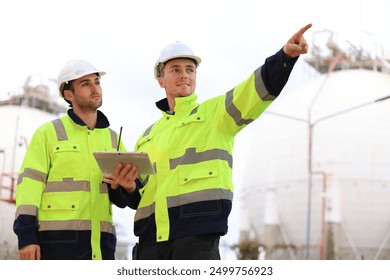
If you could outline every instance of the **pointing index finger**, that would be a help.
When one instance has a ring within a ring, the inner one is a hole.
[[[308,24],[302,28],[296,33],[295,33],[293,37],[295,42],[297,39],[299,42],[299,40],[308,29],[312,27],[312,26],[311,22],[310,24]]]

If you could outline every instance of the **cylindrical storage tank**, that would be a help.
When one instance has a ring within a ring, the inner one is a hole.
[[[246,231],[244,236],[250,236],[265,248],[267,259],[390,259],[390,99],[379,100],[390,95],[390,75],[368,70],[343,70],[319,77],[282,96],[272,104],[262,116],[245,129],[245,165],[242,178],[242,208],[248,218],[244,222]],[[270,239],[270,232],[274,235]]]

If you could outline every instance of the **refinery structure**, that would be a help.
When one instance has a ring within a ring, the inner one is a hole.
[[[390,54],[376,45],[356,45],[340,40],[331,31],[325,30],[313,34],[310,53],[303,58],[308,68],[318,71],[314,78],[275,101],[260,118],[244,130],[247,152],[241,190],[240,227],[239,243],[231,246],[240,259],[390,259],[390,144]],[[0,101],[1,131],[6,132],[0,139],[0,259],[18,259],[17,240],[12,228],[15,211],[15,190],[19,169],[30,140],[35,130],[42,124],[66,113],[66,103],[56,95],[56,81],[37,76],[29,76],[20,92],[10,94],[8,98]],[[128,243],[119,239],[117,259],[126,259]]]
[[[22,88],[14,93],[10,93],[6,99],[0,101],[0,113],[1,117],[0,128],[4,133],[0,140],[0,216],[1,220],[0,235],[0,259],[18,259],[17,240],[16,236],[13,232],[12,227],[15,214],[15,189],[17,182],[20,167],[30,139],[37,128],[43,123],[58,117],[66,112],[66,107],[63,101],[59,99],[58,95],[53,93],[57,88],[55,80],[48,79],[40,75],[31,75],[26,79]]]
[[[296,88],[272,104],[257,122],[253,123],[245,139],[247,154],[242,182],[240,239],[237,245],[241,259],[348,259],[390,259],[390,145],[390,54],[378,46],[372,44],[356,46],[347,41],[343,41],[329,30],[314,32],[310,52],[304,59],[308,67],[317,71],[316,77]]]

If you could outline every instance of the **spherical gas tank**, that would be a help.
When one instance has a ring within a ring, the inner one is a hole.
[[[304,259],[308,254],[310,259],[390,259],[390,125],[390,99],[382,99],[390,95],[390,75],[373,71],[360,69],[361,70],[344,70],[322,75],[279,97],[260,118],[246,128],[244,160],[245,166],[242,178],[242,207],[247,214],[246,227],[259,242],[265,244],[270,241],[274,249],[267,257],[277,259]],[[267,231],[270,227],[274,228],[272,241],[267,240]]]

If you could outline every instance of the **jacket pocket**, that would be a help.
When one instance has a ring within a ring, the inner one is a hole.
[[[201,164],[195,164],[197,165],[191,164],[193,165],[182,165],[178,167],[179,175],[179,185],[184,187],[187,186],[190,188],[195,188],[201,185],[205,187],[206,186],[210,187],[218,182],[218,167],[211,165],[205,165],[201,166]],[[181,189],[181,191],[187,192],[185,189]],[[204,183],[199,183],[200,180],[204,181]],[[197,186],[193,186],[194,183]]]
[[[80,193],[78,192],[50,192],[48,193],[44,193],[42,197],[41,209],[44,211],[76,211],[80,209]]]
[[[52,148],[52,154],[56,154],[64,152],[80,152],[80,146],[81,146],[78,142],[70,141],[63,141],[61,142],[57,142]]]
[[[218,166],[210,165],[196,166],[180,166],[179,177],[180,185],[179,183],[180,211],[180,216],[185,218],[190,217],[212,215],[221,214],[221,197],[220,190],[218,187]]]

